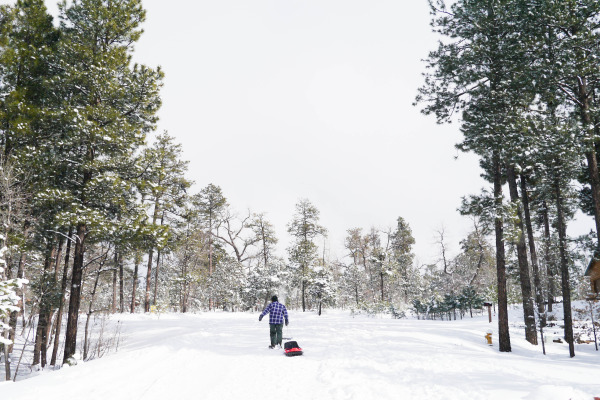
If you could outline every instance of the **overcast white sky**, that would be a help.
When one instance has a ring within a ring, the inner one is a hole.
[[[190,160],[190,174],[198,189],[212,183],[221,186],[231,205],[243,212],[246,208],[267,214],[281,235],[280,252],[287,247],[286,225],[291,219],[297,199],[307,198],[321,210],[322,224],[330,230],[328,244],[333,256],[342,256],[346,229],[393,226],[400,215],[409,222],[416,240],[415,253],[423,263],[437,258],[432,232],[444,224],[450,239],[457,243],[471,225],[455,211],[462,195],[478,191],[482,184],[475,157],[458,154],[453,145],[461,139],[457,126],[438,126],[412,105],[425,66],[421,61],[436,45],[436,38],[430,32],[427,1],[370,1],[288,0],[180,1],[146,0],[147,18],[144,35],[136,48],[136,59],[150,65],[161,65],[166,73],[160,129],[166,129],[184,145],[185,157]]]
[[[423,60],[438,40],[430,31],[427,1],[368,0],[238,0],[222,1],[144,0],[147,16],[144,35],[136,47],[135,60],[150,66],[162,66],[166,74],[159,130],[167,130],[183,144],[185,158],[190,160],[189,177],[196,182],[196,191],[210,183],[219,185],[233,207],[241,211],[265,212],[280,234],[279,252],[283,255],[288,243],[286,228],[299,198],[308,198],[321,212],[321,222],[329,231],[327,246],[333,257],[344,257],[343,242],[347,228],[393,227],[399,215],[408,220],[416,240],[415,253],[422,264],[436,260],[439,252],[434,243],[434,231],[444,226],[453,252],[471,227],[471,222],[456,212],[462,195],[477,192],[484,185],[475,156],[456,152],[453,145],[461,139],[458,125],[440,126],[411,105],[422,80]],[[46,1],[52,10],[56,1]]]

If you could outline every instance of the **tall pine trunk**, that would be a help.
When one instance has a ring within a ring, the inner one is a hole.
[[[125,304],[124,303],[124,271],[123,258],[121,253],[120,252],[118,253],[117,264],[119,275],[119,311],[120,313],[124,313]]]
[[[380,280],[381,298],[381,302],[384,302],[384,275],[382,270],[380,273]]]
[[[531,285],[531,281],[527,256],[527,250],[525,240],[525,231],[523,225],[523,218],[521,208],[519,204],[519,197],[514,166],[512,164],[507,167],[507,177],[511,201],[517,206],[517,220],[515,223],[519,235],[516,243],[522,298],[526,340],[532,344],[537,345],[537,333],[535,315]]]
[[[35,340],[33,365],[41,364],[41,367],[44,368],[46,364],[48,337],[48,330],[50,323],[51,313],[52,267],[52,262],[55,256],[56,248],[53,242],[53,238],[48,238],[48,242],[46,248],[46,253],[40,287],[40,299],[38,323]]]
[[[59,281],[59,269],[61,262],[63,252],[63,248],[65,240],[65,236],[59,233],[59,240],[58,249],[54,261],[53,289],[53,291],[57,290],[57,286]],[[47,348],[52,344],[53,337],[56,341],[57,338],[55,334],[56,329],[59,322],[58,317],[58,307],[54,311],[54,317],[57,317],[51,319],[52,325],[48,329],[47,337],[48,341]],[[59,293],[62,294],[62,292]],[[52,296],[55,297],[55,295]]]
[[[145,295],[144,308],[144,312],[150,312],[150,297],[151,283],[152,271],[153,257],[154,247],[151,243],[148,253],[148,258],[146,280]],[[155,206],[153,214],[152,225],[153,226],[155,225],[158,218],[158,199],[155,200]]]
[[[571,358],[575,356],[572,318],[571,303],[571,292],[570,288],[569,265],[567,255],[566,232],[566,226],[563,208],[563,200],[559,178],[556,178],[555,185],[555,190],[557,213],[557,220],[559,239],[559,248],[560,256],[562,289],[564,322],[564,339],[569,345],[569,352]]]
[[[549,212],[547,203],[544,199],[543,204],[542,214],[544,225],[544,261],[546,265],[547,281],[547,294],[548,312],[553,312],[554,292],[554,277],[553,258],[551,254],[551,240],[550,231]]]
[[[159,270],[161,255],[161,251],[159,248],[157,251],[157,257],[155,273],[154,291],[153,296],[153,304],[157,305],[157,294],[159,282]],[[160,227],[164,226],[165,212],[164,210],[161,215],[161,222]]]
[[[56,283],[58,282],[59,268],[61,263],[63,248],[65,240],[65,237],[61,234],[59,237],[59,243],[58,248],[55,259],[54,260],[54,282]]]
[[[496,254],[497,283],[498,289],[498,319],[499,349],[502,352],[511,352],[511,347],[508,320],[508,308],[506,278],[504,237],[502,210],[502,177],[499,157],[496,152],[493,156],[493,164],[494,194],[496,210],[496,215],[494,224],[495,230]]]
[[[545,326],[546,323],[545,318],[545,311],[543,293],[539,268],[538,258],[536,248],[530,211],[530,206],[529,195],[527,189],[527,179],[525,174],[521,174],[520,181],[521,179],[521,193],[523,201],[523,206],[525,218],[525,223],[527,231],[531,261],[534,278],[534,282],[535,298],[541,327]]]
[[[302,306],[302,310],[304,313],[306,309],[305,294],[305,290],[306,286],[305,279],[305,267],[306,266],[302,265],[302,271],[301,286]]]
[[[94,284],[93,289],[90,295],[90,301],[88,311],[86,317],[86,322],[84,332],[83,355],[83,359],[84,361],[88,359],[89,347],[89,325],[90,319],[94,311],[93,306],[99,280],[102,269],[102,263],[98,269],[96,273],[96,278]]]
[[[161,256],[161,251],[157,249],[157,256],[155,272],[154,292],[153,293],[153,304],[157,304],[157,295],[159,280],[159,268]]]
[[[78,323],[78,319],[81,300],[85,246],[85,241],[87,234],[87,227],[85,223],[78,223],[76,231],[76,243],[74,253],[73,267],[68,314],[68,318],[66,330],[64,354],[63,359],[63,363],[67,363],[70,358],[73,357],[76,351]]]
[[[269,257],[268,256],[266,236],[265,231],[264,224],[261,224],[261,232],[262,250],[265,270],[268,271],[268,266],[269,262],[268,261]],[[270,287],[269,290],[265,295],[265,296],[263,304],[263,309],[267,307],[270,293]]]
[[[65,257],[62,280],[61,281],[61,289],[59,301],[59,306],[57,316],[57,325],[55,333],[54,343],[53,348],[50,365],[56,365],[56,363],[60,339],[60,336],[62,324],[62,317],[64,310],[64,304],[66,293],[66,289],[68,281],[69,260],[70,256],[71,248],[71,240],[73,233],[73,227],[70,227],[68,233]]]
[[[150,296],[151,278],[152,274],[153,252],[153,248],[151,247],[148,254],[148,260],[146,278],[146,282],[144,302],[144,312],[150,312]]]
[[[112,292],[111,313],[115,314],[117,310],[117,296],[118,292],[117,287],[118,278],[117,280],[118,275],[117,258],[117,253],[115,253],[115,265],[113,270],[112,271]]]
[[[133,281],[132,288],[132,299],[130,309],[130,313],[134,313],[135,312],[136,300],[136,293],[138,281],[138,275],[139,265],[141,261],[140,258],[139,252],[135,252],[134,263]]]

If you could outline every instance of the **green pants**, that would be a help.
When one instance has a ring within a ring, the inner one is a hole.
[[[278,344],[281,345],[282,343],[282,334],[283,324],[270,324],[270,334],[271,346],[274,346]]]

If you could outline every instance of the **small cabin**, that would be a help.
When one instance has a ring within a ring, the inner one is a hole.
[[[590,262],[588,267],[584,275],[590,278],[591,288],[591,298],[600,298],[600,254],[596,253]]]

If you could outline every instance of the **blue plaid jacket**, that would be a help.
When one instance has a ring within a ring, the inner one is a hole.
[[[282,304],[278,302],[272,302],[265,308],[260,317],[262,317],[269,313],[269,324],[283,324],[285,318],[285,321],[288,321],[288,315],[286,307]]]

